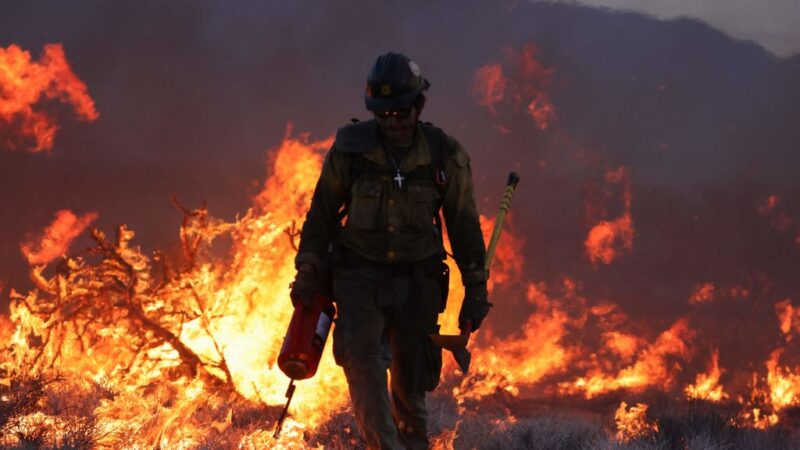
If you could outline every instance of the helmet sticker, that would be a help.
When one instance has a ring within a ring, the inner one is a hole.
[[[411,71],[415,76],[419,76],[421,75],[421,71],[418,65],[413,61],[409,61],[409,68]]]

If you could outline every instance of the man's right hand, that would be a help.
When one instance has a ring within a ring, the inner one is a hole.
[[[318,286],[316,272],[313,266],[306,264],[302,264],[298,269],[294,280],[290,285],[290,296],[293,306],[297,307],[298,303],[302,303],[306,308],[311,307],[313,296],[318,290]]]

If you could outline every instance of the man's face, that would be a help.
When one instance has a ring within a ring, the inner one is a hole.
[[[382,111],[374,112],[382,136],[389,145],[401,147],[409,145],[413,138],[419,111],[413,106],[402,110]]]

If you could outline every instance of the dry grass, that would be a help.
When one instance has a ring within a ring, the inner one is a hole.
[[[10,449],[81,450],[94,448],[99,440],[108,436],[98,425],[98,418],[95,414],[95,409],[99,406],[102,399],[113,397],[114,393],[104,386],[96,384],[84,385],[73,384],[59,374],[21,372],[11,375],[9,385],[0,385],[0,447]]]
[[[430,433],[436,444],[455,449],[540,450],[777,450],[800,448],[800,435],[787,416],[780,426],[764,431],[733,426],[733,408],[705,403],[657,403],[648,412],[648,419],[658,424],[658,431],[629,442],[617,442],[613,432],[613,411],[588,412],[599,405],[589,405],[582,411],[574,405],[560,408],[550,401],[546,408],[536,408],[537,402],[510,403],[497,399],[473,405],[460,413],[455,400],[443,388],[429,398]],[[114,401],[117,393],[99,384],[78,384],[57,375],[17,375],[11,376],[11,386],[0,385],[0,448],[19,450],[77,450],[97,448],[126,448],[135,437],[102,429],[95,411],[103,400]],[[212,450],[239,449],[243,438],[257,431],[272,433],[280,409],[244,400],[238,395],[222,392],[210,393],[189,415],[188,421],[197,424],[220,423],[221,427],[203,427],[207,432],[194,448]],[[308,448],[355,449],[365,448],[350,411],[341,411],[312,433],[305,433]]]

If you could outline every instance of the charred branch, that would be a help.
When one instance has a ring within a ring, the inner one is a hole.
[[[298,247],[296,243],[296,239],[300,236],[301,232],[297,228],[296,222],[293,219],[291,223],[284,231],[288,236],[291,247],[296,251],[298,251]]]
[[[201,228],[205,227],[208,213],[206,200],[199,209],[190,210],[182,205],[178,200],[176,195],[172,193],[172,199],[173,203],[179,210],[183,214],[183,218],[180,233],[181,242],[184,255],[187,261],[189,270],[194,267],[196,263],[196,256],[202,237],[199,235],[191,236],[190,228],[193,221],[198,221]]]

